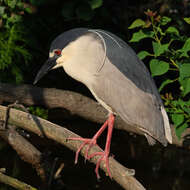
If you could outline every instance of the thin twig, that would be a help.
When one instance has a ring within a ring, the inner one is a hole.
[[[52,166],[49,179],[48,184],[48,189],[50,189],[52,181],[53,181],[55,171],[55,167],[58,160],[58,158],[55,158],[53,163]]]
[[[8,185],[15,188],[15,189],[22,190],[37,190],[37,189],[29,185],[14,178],[8,176],[0,172],[0,182]]]
[[[60,173],[61,173],[65,165],[64,163],[61,163],[59,168],[57,170],[54,176],[54,179],[58,179],[60,177]]]

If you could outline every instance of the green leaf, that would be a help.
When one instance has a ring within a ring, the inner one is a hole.
[[[152,76],[157,76],[161,75],[165,73],[169,70],[169,63],[168,63],[164,61],[160,61],[157,59],[152,59],[150,62],[150,68]]]
[[[163,81],[159,88],[159,92],[161,92],[164,87],[169,84],[173,82],[174,82],[174,80],[168,79],[164,81]]]
[[[180,89],[182,90],[183,97],[184,96],[186,96],[190,91],[190,78],[186,78],[184,79],[180,80],[182,79],[179,80],[181,85]]]
[[[187,24],[190,24],[190,17],[185,17],[184,20]]]
[[[190,106],[190,98],[187,102],[186,100],[186,105],[189,106]]]
[[[175,128],[176,135],[180,141],[182,133],[186,130],[187,127],[188,129],[188,125],[189,124],[185,123],[183,125],[176,127]]]
[[[16,6],[17,2],[17,0],[8,0],[7,3],[8,1],[8,6],[12,8],[13,10]]]
[[[159,56],[164,53],[164,52],[168,50],[169,43],[165,44],[161,44],[157,42],[152,41],[154,42],[152,42],[153,48],[153,49],[155,57]]]
[[[20,1],[17,0],[17,5],[16,3],[17,8],[22,9],[26,9],[23,7],[25,7],[24,3]]]
[[[171,26],[166,29],[166,33],[174,34],[178,36],[179,36],[179,32],[175,27]]]
[[[138,53],[138,56],[141,60],[150,55],[150,53],[146,51],[142,51]]]
[[[103,2],[102,0],[90,0],[89,2],[92,9],[93,10],[102,6]]]
[[[149,38],[153,37],[154,33],[153,32],[145,33],[141,30],[140,31],[133,33],[133,35],[130,41],[128,42],[138,42],[143,39],[145,38]]]
[[[171,115],[171,118],[175,126],[177,127],[183,123],[184,121],[184,115],[182,114],[177,114],[175,113]]]
[[[177,105],[181,105],[179,106],[184,107],[185,103],[182,99],[178,99],[177,103],[179,104]]]
[[[7,19],[8,17],[7,13],[4,13],[2,16],[3,19]]]
[[[171,102],[174,107],[178,107],[181,106],[181,102],[178,100],[175,100],[171,101]],[[181,114],[182,110],[178,108],[176,112],[180,113],[178,112],[180,112]]]
[[[181,50],[179,50],[182,54],[179,56],[181,57],[185,56],[183,57],[189,57],[188,53],[187,55],[188,51],[190,51],[190,38],[188,38],[185,43]]]
[[[161,34],[159,35],[165,36],[165,34],[160,27],[156,27],[158,32]]]
[[[171,18],[164,16],[161,18],[161,25],[165,25],[169,23],[170,21],[171,23]]]
[[[90,5],[88,4],[81,4],[78,8],[77,6],[76,13],[76,14],[79,19],[87,21],[91,20],[94,14],[93,15],[93,10],[92,10]]]
[[[0,16],[2,16],[3,15],[5,11],[5,7],[4,6],[0,6]]]
[[[48,115],[48,110],[45,109],[40,107],[34,107],[30,106],[29,109],[29,111],[33,114],[45,119],[47,119]]]
[[[29,13],[30,15],[32,13],[32,9],[30,7],[26,7],[25,9],[24,7],[25,12]]]
[[[7,20],[8,22],[13,23],[17,23],[22,21],[22,16],[20,15],[16,15],[9,17]]]
[[[184,105],[183,110],[190,115],[190,107],[189,106],[185,106]]]
[[[190,63],[186,63],[181,65],[180,64],[179,71],[180,75],[180,79],[183,80],[185,78],[190,77]]]
[[[138,27],[144,26],[146,23],[141,19],[136,19],[128,28],[128,29],[132,29]]]

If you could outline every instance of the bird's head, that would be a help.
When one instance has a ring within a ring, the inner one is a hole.
[[[90,75],[94,74],[102,64],[105,54],[102,49],[102,45],[98,37],[93,33],[88,31],[88,29],[82,28],[78,28],[65,32],[57,37],[52,43],[50,49],[49,54],[49,58],[41,68],[37,74],[35,78],[34,83],[35,84],[49,71],[56,68],[63,67],[67,74],[73,78],[79,81],[84,83],[86,81],[91,79]]]

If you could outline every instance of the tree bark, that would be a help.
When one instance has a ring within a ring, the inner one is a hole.
[[[81,143],[76,141],[68,140],[66,140],[70,137],[80,137],[72,132],[65,128],[52,123],[48,121],[21,111],[20,110],[16,110],[11,108],[9,114],[9,118],[8,123],[14,125],[18,126],[24,129],[32,132],[42,137],[51,139],[69,148],[70,149],[75,151],[80,147]],[[124,188],[124,189],[129,190],[145,190],[145,188],[133,177],[134,171],[135,170],[128,169],[123,166],[117,162],[114,158],[110,157],[109,159],[110,169],[111,174],[114,180]],[[6,112],[6,107],[2,106],[0,106],[0,120],[4,120]],[[89,154],[102,151],[98,146],[95,146],[90,149]],[[105,165],[105,161],[101,162],[100,167],[102,169],[106,172],[107,170]],[[99,157],[98,156],[94,157],[90,160],[90,161],[96,164]],[[82,149],[81,153],[84,157],[85,152],[85,151],[86,150]]]
[[[0,182],[6,184],[15,188],[15,189],[22,190],[37,190],[37,189],[29,185],[14,178],[10,177],[6,175],[1,172],[0,173]]]

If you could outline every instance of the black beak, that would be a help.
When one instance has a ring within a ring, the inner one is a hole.
[[[56,64],[56,58],[54,57],[50,58],[49,58],[41,68],[37,74],[33,83],[34,84],[36,84],[47,72],[48,74],[48,71],[52,69]]]

